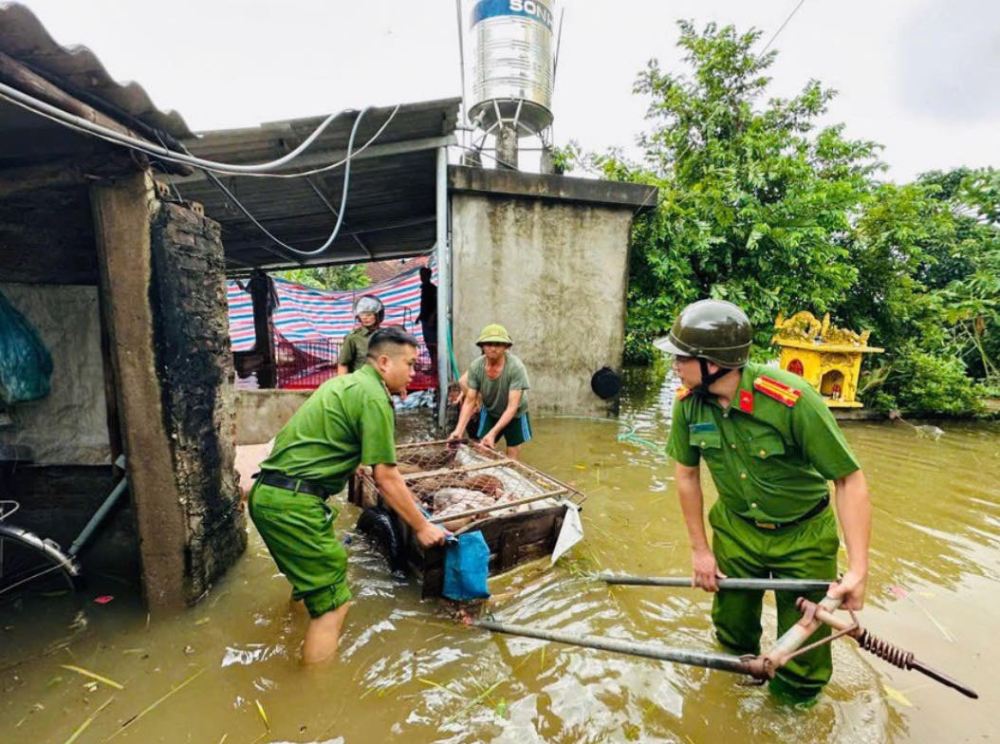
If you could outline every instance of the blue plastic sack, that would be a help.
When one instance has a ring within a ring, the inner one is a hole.
[[[24,316],[0,293],[0,403],[9,404],[43,398],[50,393],[50,380],[53,369],[52,359],[37,333]]]
[[[477,531],[460,535],[446,547],[444,566],[444,587],[442,593],[448,599],[460,601],[485,598],[490,596],[487,584],[490,550],[481,532]]]

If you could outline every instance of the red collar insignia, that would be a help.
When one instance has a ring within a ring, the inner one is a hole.
[[[745,413],[749,414],[753,414],[753,406],[754,402],[753,393],[748,390],[740,390],[739,397],[739,409]]]

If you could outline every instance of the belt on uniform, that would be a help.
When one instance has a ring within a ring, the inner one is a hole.
[[[795,519],[779,523],[771,522],[761,522],[749,517],[733,512],[736,516],[760,529],[767,530],[778,530],[800,524],[818,515],[826,509],[829,504],[830,500],[828,496],[826,496],[812,508],[805,513]]]
[[[299,493],[304,493],[317,496],[322,499],[326,499],[329,493],[325,488],[315,483],[302,479],[289,477],[275,471],[264,470],[259,472],[255,477],[263,484]]]

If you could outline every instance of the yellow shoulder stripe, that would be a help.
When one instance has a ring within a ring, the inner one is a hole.
[[[754,383],[754,389],[759,392],[789,407],[793,407],[797,402],[801,396],[801,391],[797,390],[766,376],[759,376]]]

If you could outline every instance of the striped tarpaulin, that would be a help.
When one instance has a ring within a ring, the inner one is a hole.
[[[358,290],[342,291],[329,291],[314,289],[280,279],[274,278],[275,287],[280,303],[273,314],[276,333],[290,343],[324,340],[334,341],[338,346],[343,338],[356,324],[353,314],[353,305],[357,298],[366,294],[376,295],[387,308],[383,325],[401,325],[424,345],[421,326],[416,322],[420,309],[420,286],[419,267],[415,267],[387,281]],[[230,333],[234,351],[246,351],[252,348],[255,340],[251,296],[234,281],[228,281],[227,286]]]

